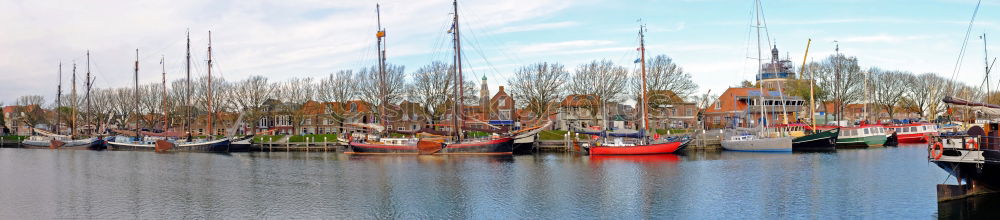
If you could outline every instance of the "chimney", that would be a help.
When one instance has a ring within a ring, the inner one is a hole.
[[[504,86],[499,86],[499,91],[497,92],[504,92]]]

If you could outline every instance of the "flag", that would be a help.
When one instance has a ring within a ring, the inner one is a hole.
[[[448,33],[452,33],[455,29],[455,23],[453,23],[450,28],[447,32]]]
[[[634,60],[634,63],[640,63],[641,61],[641,59],[638,59],[638,58]]]

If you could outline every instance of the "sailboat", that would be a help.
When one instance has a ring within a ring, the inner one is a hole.
[[[753,111],[753,105],[757,105],[760,110],[760,118],[757,131],[754,134],[747,130],[740,131],[738,128],[736,132],[720,142],[724,150],[737,151],[782,152],[787,152],[792,151],[792,137],[784,135],[783,129],[779,128],[772,130],[767,129],[768,118],[764,106],[767,102],[765,97],[769,94],[763,88],[763,82],[758,82],[760,93],[758,100],[751,100],[755,103],[748,103],[749,107],[747,108],[748,112]],[[764,67],[761,60],[760,39],[761,17],[760,13],[762,7],[759,0],[755,1],[756,26],[758,57],[758,67]],[[763,68],[758,68],[758,75],[761,75]]]
[[[108,143],[109,147],[114,150],[127,150],[150,151],[162,152],[171,151],[202,152],[223,152],[246,151],[249,149],[233,149],[230,144],[235,139],[227,138],[214,138],[210,137],[205,139],[192,139],[189,131],[187,139],[183,139],[184,134],[173,132],[168,132],[168,125],[165,117],[164,120],[164,132],[160,133],[144,132],[139,131],[138,119],[136,123],[136,131],[132,135],[136,138],[131,138],[122,136],[116,137],[114,141]],[[208,60],[209,96],[208,95],[209,109],[209,117],[208,130],[211,134],[211,117],[212,113],[211,106],[211,68],[212,64],[211,53],[211,32],[209,32]],[[137,52],[137,59],[135,65],[135,71],[136,89],[138,89],[138,49]],[[166,96],[165,91],[166,86],[165,71],[165,65],[161,58],[161,66],[164,70],[163,75],[164,96]],[[190,38],[188,38],[188,77],[190,77]],[[140,115],[137,110],[135,115]],[[118,132],[121,133],[132,133],[130,132]],[[166,108],[163,113],[166,114]],[[187,91],[191,91],[189,87]]]
[[[644,36],[645,26],[640,26],[639,34],[640,38],[640,51],[641,73],[640,77],[642,78],[641,95],[639,102],[641,103],[641,121],[637,124],[641,124],[642,130],[638,132],[639,139],[637,143],[626,143],[617,137],[613,143],[600,143],[590,148],[589,151],[590,155],[637,155],[660,154],[667,154],[674,153],[686,146],[686,142],[663,140],[649,140],[646,134],[646,130],[650,130],[648,126],[648,100],[646,86],[645,51],[644,42]]]
[[[455,86],[452,113],[451,140],[442,139],[428,140],[413,138],[376,138],[372,141],[364,140],[356,140],[352,138],[349,142],[347,154],[488,154],[496,154],[500,155],[512,154],[513,150],[514,137],[504,137],[469,140],[463,138],[463,130],[464,122],[461,92],[462,77],[460,35],[457,0],[453,4],[454,13],[452,29],[449,31],[452,33],[455,53],[453,69]],[[379,61],[379,80],[385,80],[385,56],[384,43],[385,31],[381,26],[379,17],[377,34]],[[382,109],[388,102],[383,93],[381,103]],[[384,123],[385,117],[380,117],[380,122]],[[375,12],[379,13],[379,8],[377,4]],[[379,91],[385,92],[387,90],[383,89]]]
[[[106,148],[103,139],[98,137],[92,137],[80,139],[75,139],[75,127],[77,127],[75,121],[76,116],[75,112],[77,107],[76,96],[76,65],[74,64],[72,77],[73,77],[72,105],[73,112],[71,122],[71,135],[63,135],[59,134],[58,124],[61,123],[60,111],[61,107],[62,84],[62,65],[60,62],[59,67],[59,77],[57,89],[57,107],[56,111],[57,117],[54,133],[38,129],[32,128],[33,133],[38,135],[32,135],[21,143],[27,148],[69,149],[96,150],[102,150]],[[89,51],[88,53],[88,82],[89,80]]]

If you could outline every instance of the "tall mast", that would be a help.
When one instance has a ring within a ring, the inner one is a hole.
[[[462,90],[463,78],[461,56],[459,24],[457,4],[457,0],[453,0],[454,13],[453,28],[454,51],[455,51],[454,55],[455,63],[454,67],[455,79],[455,83],[456,83],[454,95],[455,99],[455,105],[453,117],[455,132],[457,138],[457,142],[461,142],[463,138],[461,126],[464,124],[460,115],[464,113],[463,108],[463,103]]]
[[[643,130],[642,134],[644,137],[641,141],[645,142],[645,135],[649,127],[647,114],[648,112],[648,101],[646,83],[646,75],[644,39],[644,25],[641,25],[639,33],[640,37],[640,48],[641,76],[642,80],[641,91],[641,99],[642,125]]]
[[[186,95],[185,104],[185,130],[189,139],[191,138],[191,124],[190,126],[191,112],[193,107],[191,103],[191,92],[192,94],[191,85],[191,55],[190,50],[191,46],[190,41],[190,34],[188,30],[187,35],[187,39],[186,62],[186,80],[185,87],[186,85],[185,97]]]
[[[987,43],[986,39],[986,35],[984,32],[981,38],[983,39],[984,45],[984,68],[986,87],[986,97],[990,97],[990,81],[989,79],[990,67],[988,59]],[[989,103],[989,98],[987,98],[986,102]]]
[[[77,117],[77,95],[76,90],[77,92],[76,83],[76,64],[74,60],[71,81],[72,88],[71,95],[71,106],[70,135],[71,137],[76,135],[75,130],[77,125],[76,121]]]
[[[760,68],[762,65],[762,60],[761,62],[762,55],[760,47],[761,44],[760,39],[760,32],[761,24],[760,15],[761,5],[759,0],[757,0],[755,10],[756,23],[756,27],[758,55],[757,59],[758,63],[758,76],[762,76],[762,68]],[[763,132],[766,126],[767,120],[765,109],[763,105],[765,102],[764,98],[766,94],[762,86],[763,85],[762,81],[758,81],[758,85],[760,93],[760,102],[757,104],[760,109],[761,117],[761,122],[759,125],[761,132]]]
[[[377,35],[376,33],[377,41],[378,65],[379,94],[380,96],[380,113],[379,122],[384,129],[386,125],[385,108],[388,101],[387,96],[386,79],[385,62],[386,58],[383,38],[385,37],[385,30],[381,27],[380,16],[380,5],[376,3],[377,23]]]
[[[214,135],[214,132],[212,132],[213,122],[213,118],[214,112],[212,108],[212,78],[211,74],[212,70],[211,35],[211,31],[209,31],[208,36],[208,59],[207,63],[208,69],[207,71],[208,75],[207,98],[208,119],[207,126],[207,131],[210,135]]]
[[[161,103],[162,112],[163,116],[163,132],[166,132],[168,127],[167,124],[168,121],[167,116],[167,91],[166,87],[165,68],[165,61],[163,56],[161,54],[161,59],[162,81],[162,93],[163,99]]]
[[[88,49],[87,54],[87,65],[86,82],[85,86],[86,88],[86,97],[85,95],[87,112],[85,115],[85,126],[89,126],[91,123],[91,119],[90,115],[92,112],[90,97],[91,95],[92,83],[90,67],[90,54]],[[88,129],[88,135],[93,133],[94,129]],[[96,126],[93,128],[96,129]]]
[[[139,53],[137,48],[136,51],[136,58],[134,72],[134,82],[135,87],[134,91],[135,117],[136,115],[135,124],[135,132],[136,138],[140,138],[140,130],[139,123],[142,116],[139,112],[139,91],[138,82],[139,60]]]
[[[61,122],[61,98],[62,92],[61,88],[62,78],[61,73],[62,75],[62,64],[60,60],[59,67],[58,77],[57,94],[56,101],[57,105],[56,112],[57,119],[54,124],[55,124],[54,128],[56,134],[60,134],[59,129],[59,125]]]
[[[840,125],[840,121],[842,117],[841,108],[842,107],[840,86],[841,84],[840,78],[841,78],[839,67],[840,68],[841,59],[839,51],[839,41],[833,41],[836,45],[835,50],[834,71],[835,69],[835,108],[836,112],[835,119],[838,126]]]

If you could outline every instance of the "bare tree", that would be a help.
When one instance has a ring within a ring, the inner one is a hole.
[[[357,89],[358,88],[356,76],[352,70],[341,70],[321,79],[319,84],[317,98],[322,101],[332,103],[339,106],[328,106],[331,107],[336,107],[342,109],[347,109],[348,107],[347,103],[356,98],[358,94]],[[335,118],[341,127],[343,127],[343,123],[347,117],[351,117],[350,112],[346,111],[341,112],[331,111],[331,116]]]
[[[281,83],[280,89],[276,93],[276,97],[283,102],[283,113],[290,115],[291,123],[293,127],[293,133],[297,133],[305,118],[305,112],[301,110],[305,103],[314,99],[315,97],[315,87],[313,84],[313,78],[309,77],[304,78],[292,78],[285,82]]]
[[[590,111],[591,118],[596,120],[597,114],[602,112],[607,103],[611,101],[618,101],[625,92],[621,89],[626,87],[629,72],[625,67],[619,66],[608,60],[604,60],[598,61],[596,60],[589,63],[579,65],[573,75],[567,87],[573,94],[591,96],[582,100],[593,101],[595,103],[584,103]],[[606,124],[607,120],[602,113],[602,119]],[[595,121],[594,124],[600,124]]]
[[[273,98],[274,89],[265,77],[257,75],[240,81],[234,84],[233,88],[229,90],[229,98],[233,100],[237,110],[244,113],[244,122],[254,128],[258,126],[259,119],[265,115],[264,108],[265,101]]]
[[[112,115],[114,107],[112,107],[120,104],[114,102],[114,97],[115,89],[105,89],[95,88],[91,93],[92,104],[90,112],[94,115],[91,117],[92,123],[96,129],[104,128]],[[95,130],[96,133],[102,133],[102,130]]]
[[[671,91],[682,98],[686,98],[697,91],[698,85],[691,80],[691,76],[680,67],[669,57],[665,55],[658,55],[650,59],[646,60],[646,83],[647,91]],[[635,71],[634,77],[630,77],[631,82],[629,83],[631,90],[632,97],[636,101],[641,93],[640,69]]]
[[[913,74],[896,71],[887,71],[876,68],[872,68],[868,71],[869,77],[869,82],[870,92],[866,91],[866,93],[869,93],[873,102],[878,108],[886,111],[890,119],[894,118],[896,107],[900,104],[908,86],[904,80]]]
[[[842,55],[832,55],[820,63],[811,62],[809,68],[815,73],[817,85],[824,91],[829,91],[829,100],[835,102],[838,114],[844,112],[845,105],[862,101],[864,93],[861,92],[864,82],[863,80],[864,76],[862,73],[856,57],[848,57]]]
[[[435,61],[428,65],[422,67],[412,74],[413,83],[408,97],[414,102],[419,104],[423,107],[422,112],[426,113],[431,123],[435,123],[441,120],[449,108],[448,101],[451,94],[454,88],[454,80],[452,76],[452,66],[443,62]]]
[[[193,80],[192,87],[192,103],[197,112],[193,113],[195,118],[200,118],[197,116],[211,114],[213,119],[213,129],[217,129],[218,119],[218,113],[222,111],[228,100],[221,96],[224,94],[225,89],[224,85],[228,83],[224,79],[216,77],[212,77],[211,112],[209,112],[208,91],[209,87],[208,82],[209,81],[207,76],[200,76],[197,80]],[[215,131],[205,131],[206,134],[215,134]]]
[[[906,85],[903,89],[905,98],[902,104],[903,107],[917,113],[923,118],[931,120],[940,112],[939,107],[944,105],[937,104],[944,98],[946,90],[951,87],[952,82],[939,76],[934,73],[925,73],[920,75],[914,75],[910,74],[898,80],[902,81]]]
[[[110,102],[113,107],[112,110],[115,116],[115,120],[114,124],[118,125],[120,129],[121,128],[127,128],[130,124],[127,122],[130,120],[136,120],[137,116],[135,105],[134,92],[132,88],[115,88],[113,94],[111,102]]]
[[[548,116],[550,112],[555,112],[555,108],[549,104],[563,96],[565,92],[563,89],[569,74],[561,64],[543,62],[524,66],[515,71],[514,76],[508,80],[507,84],[510,85],[511,96],[518,100],[518,103],[524,103],[529,111],[535,115],[543,118]]]
[[[378,73],[378,68],[374,66],[372,67],[363,69],[355,76],[358,80],[357,87],[358,92],[361,99],[370,105],[370,109],[377,115],[381,114],[379,106],[383,104],[389,105],[401,102],[404,96],[403,92],[406,91],[406,76],[404,72],[404,67],[400,65],[391,65],[387,64],[385,70],[386,77],[383,85],[379,80]],[[382,95],[384,91],[386,103],[382,103],[383,98]]]

